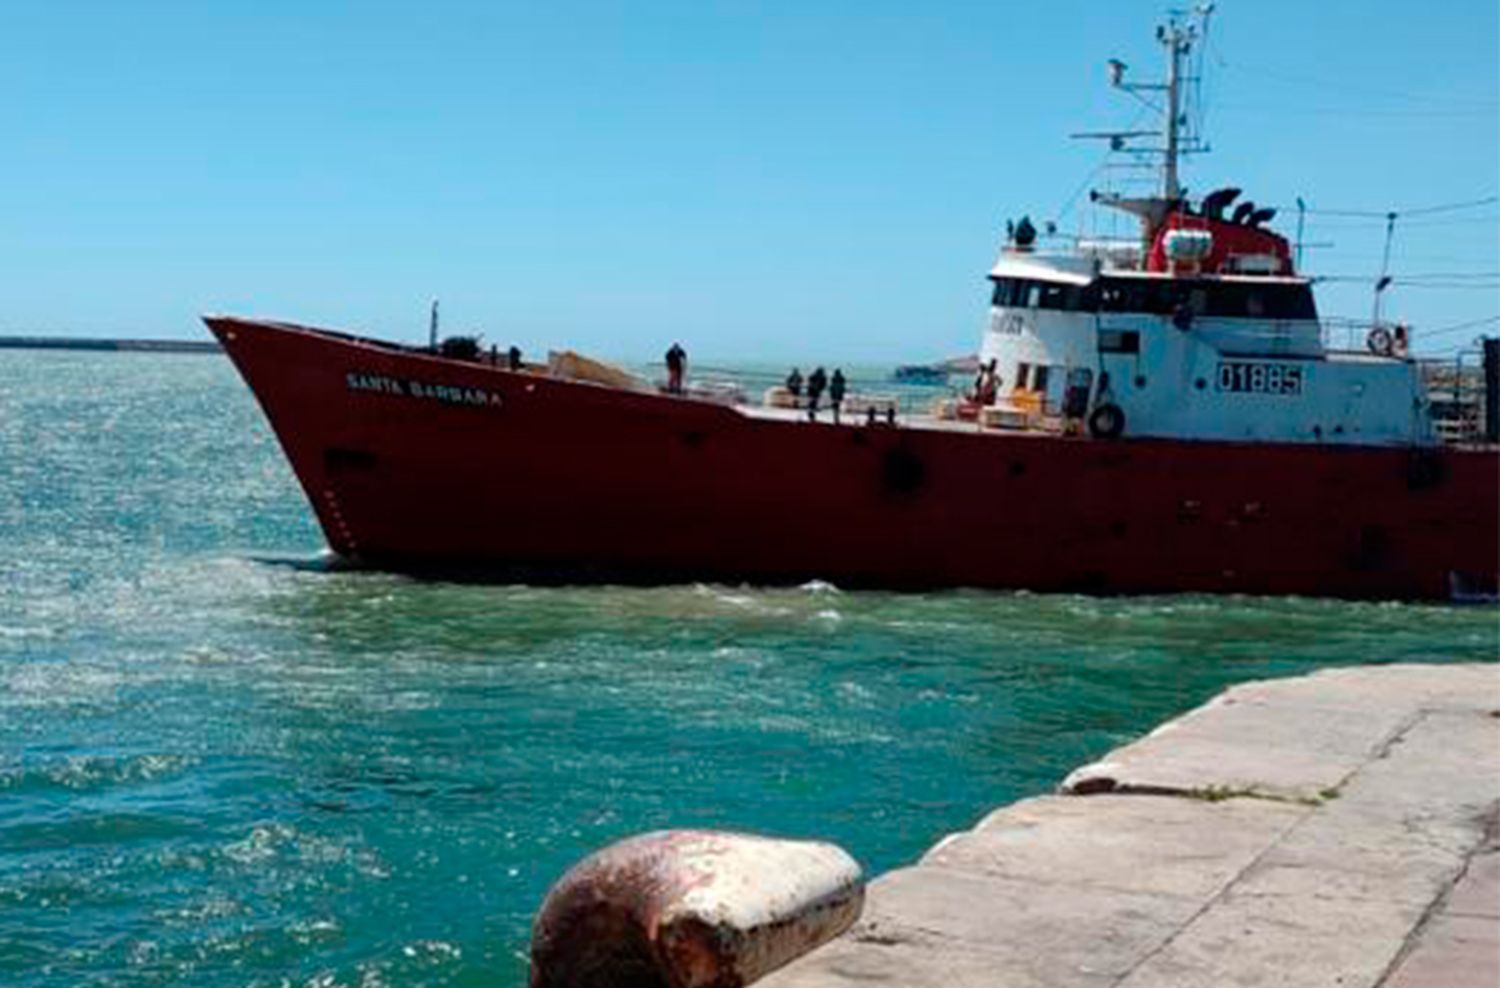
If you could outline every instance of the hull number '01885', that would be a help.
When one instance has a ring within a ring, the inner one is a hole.
[[[1251,393],[1284,396],[1301,395],[1303,380],[1303,368],[1299,366],[1273,363],[1237,361],[1219,363],[1217,377],[1217,391],[1224,392]]]

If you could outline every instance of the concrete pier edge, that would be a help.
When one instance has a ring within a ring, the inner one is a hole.
[[[1069,775],[1057,792],[993,810],[972,829],[942,838],[917,864],[881,876],[868,887],[864,915],[847,933],[756,983],[767,988],[824,988],[878,984],[942,988],[1195,988],[1266,985],[1353,988],[1496,988],[1500,983],[1500,664],[1415,664],[1342,668],[1237,686]]]

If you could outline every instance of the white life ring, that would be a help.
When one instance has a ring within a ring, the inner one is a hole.
[[[1374,354],[1381,356],[1391,356],[1394,351],[1394,339],[1390,331],[1382,326],[1377,326],[1370,331],[1366,339],[1367,348]]]

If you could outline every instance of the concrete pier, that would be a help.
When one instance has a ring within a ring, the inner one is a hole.
[[[946,837],[915,865],[883,876],[868,888],[864,915],[848,933],[756,983],[767,988],[826,988],[874,984],[919,988],[1220,988],[1224,986],[1335,986],[1345,988],[1496,988],[1500,983],[1500,665],[1409,665],[1343,669],[1240,686],[1071,775],[1058,795],[1027,800],[993,812],[970,831]]]

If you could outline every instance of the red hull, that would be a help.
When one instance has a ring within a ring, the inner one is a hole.
[[[1378,598],[1447,598],[1456,580],[1473,591],[1496,592],[1500,530],[1500,456],[1493,450],[1431,450],[1147,440],[1120,441],[770,421],[699,401],[628,392],[441,358],[332,334],[272,323],[213,318],[209,323],[264,408],[334,550],[370,564],[393,569],[463,571],[528,579],[655,581],[701,579],[783,582],[819,577],[842,585],[905,588],[960,586],[1123,593],[1198,591]]]

